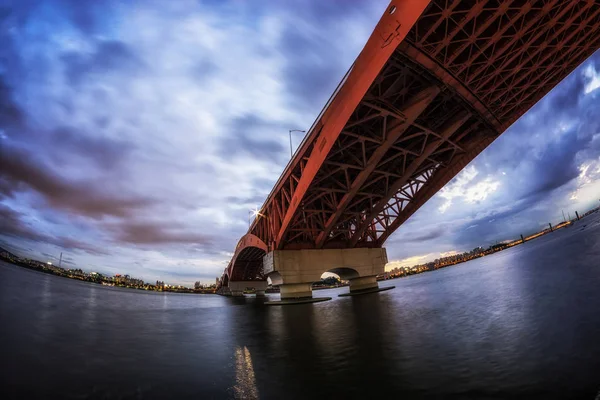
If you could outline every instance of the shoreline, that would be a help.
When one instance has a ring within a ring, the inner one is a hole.
[[[525,243],[567,227],[574,227],[583,222],[584,219],[598,212],[598,209],[593,209],[588,212],[577,219],[566,221],[555,226],[550,229],[547,228],[541,231],[520,239],[513,240],[513,241],[498,245],[494,248],[492,246],[487,250],[470,258],[444,264],[436,266],[432,269],[426,269],[417,271],[417,272],[394,275],[393,274],[389,277],[382,277],[376,281],[385,281],[398,279],[433,271],[461,264],[487,256],[501,252],[505,250]],[[588,225],[584,225],[585,228]]]
[[[143,283],[139,285],[132,285],[124,284],[115,277],[106,277],[101,274],[91,273],[91,275],[78,270],[67,270],[34,260],[13,259],[10,253],[0,255],[0,261],[29,270],[74,280],[96,284],[102,286],[130,289],[140,292],[150,292],[163,293],[217,295],[216,289],[192,289],[184,287],[172,287],[159,286]],[[401,273],[384,272],[376,281],[385,281],[403,278],[460,264],[494,254],[525,243],[560,229],[578,225],[595,213],[599,212],[598,208],[589,211],[577,219],[562,222],[553,227],[548,228],[525,237],[495,245],[480,253],[471,255],[464,255],[462,259],[440,263],[435,265],[422,265],[412,266],[416,271],[405,270]],[[348,284],[330,285],[313,287],[312,290],[318,290],[333,289],[348,286]],[[268,288],[267,293],[279,293],[278,287]],[[156,290],[158,286],[162,290]]]
[[[128,289],[133,291],[142,292],[169,293],[199,295],[215,295],[215,291],[195,291],[192,289],[181,290],[177,289],[173,290],[163,290],[147,289],[143,287],[138,287],[115,284],[108,284],[90,279],[86,279],[78,277],[65,275],[65,274],[58,273],[48,268],[44,269],[35,267],[31,265],[2,257],[0,257],[0,261],[18,267],[43,274],[46,274],[71,280],[94,284],[104,287],[112,287],[124,289]]]

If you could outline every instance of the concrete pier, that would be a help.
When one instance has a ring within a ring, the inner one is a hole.
[[[386,250],[382,248],[356,248],[354,249],[285,250],[276,250],[265,255],[263,259],[264,271],[271,280],[273,285],[279,285],[282,300],[301,299],[312,299],[312,283],[319,281],[324,272],[336,273],[342,279],[350,281],[350,291],[361,291],[367,289],[378,289],[376,275],[383,273],[387,260]]]
[[[308,283],[285,284],[279,285],[280,291],[281,299],[296,298],[294,299],[308,298],[312,298],[312,282]]]
[[[378,288],[378,284],[376,280],[376,276],[367,276],[365,277],[356,278],[350,280],[350,292],[354,292],[362,290],[369,289]]]

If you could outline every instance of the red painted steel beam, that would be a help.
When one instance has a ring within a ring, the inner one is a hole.
[[[549,32],[552,27],[570,10],[579,2],[575,1],[571,3],[571,7],[566,7],[556,16],[552,20],[554,24],[546,29],[540,31],[533,37],[527,41],[527,45],[522,47],[508,59],[502,63],[502,65],[495,69],[496,73],[491,74],[488,78],[478,85],[477,90],[479,91],[484,90],[488,93],[492,93],[498,86],[506,81],[510,77],[514,77],[519,69],[515,68],[508,68],[518,57],[527,56],[526,61],[530,61],[532,57],[536,55],[541,51],[545,49],[547,44],[561,34],[563,30],[570,26],[584,11],[593,5],[594,0],[588,0],[587,4],[569,18],[558,30],[554,30],[554,34],[544,40],[537,49],[530,53],[529,52],[530,47],[544,34]],[[495,79],[504,73],[504,78],[497,82]],[[486,85],[493,80],[492,88],[486,88]],[[523,66],[523,60],[518,64]],[[512,72],[508,74],[505,72]]]
[[[442,67],[439,63],[407,42],[403,42],[398,47],[399,50],[414,61],[420,64],[445,84],[456,92],[470,104],[478,113],[484,119],[500,133],[502,124],[488,108],[471,90],[446,69]]]
[[[477,30],[470,36],[469,40],[465,40],[462,45],[461,45],[456,49],[453,52],[448,58],[445,63],[447,67],[452,64],[457,57],[468,47],[475,42],[475,40],[479,38],[494,21],[506,13],[513,1],[514,0],[509,0],[504,2],[497,8],[492,16],[488,17],[486,21],[477,26]]]
[[[461,0],[454,0],[451,4],[443,9],[440,13],[440,17],[436,21],[420,39],[418,45],[422,46],[423,44],[432,33],[436,31],[439,26],[443,21],[448,19],[452,15],[452,11],[461,3]]]
[[[280,248],[289,225],[301,201],[340,133],[354,111],[379,73],[398,45],[405,37],[429,3],[429,0],[415,0],[409,1],[395,0],[390,3],[364,48],[358,57],[345,82],[321,118],[322,127],[312,139],[315,143],[291,201],[286,211],[274,244],[275,248]]]
[[[528,2],[521,7],[519,12],[509,22],[504,24],[502,28],[492,36],[485,46],[481,47],[477,53],[471,58],[474,60],[484,53],[490,46],[494,46],[510,27],[515,26],[516,22],[528,13],[532,8],[532,2]],[[509,49],[522,37],[519,35],[513,35],[510,40],[499,49],[494,49],[490,58],[481,66],[468,74],[467,81],[468,84],[472,83],[480,74],[492,65]],[[542,7],[541,11],[532,18],[523,26],[518,30],[524,34],[537,25],[541,19],[545,17],[560,0],[553,0]],[[471,63],[465,63],[456,71],[459,76],[465,69],[469,68]]]
[[[417,197],[416,201],[411,201],[402,211],[386,230],[377,240],[377,245],[382,246],[390,235],[403,223],[444,186],[490,144],[494,141],[495,137],[488,137],[479,142],[473,149],[455,158],[449,166],[435,173],[417,193]]]
[[[321,248],[347,207],[354,197],[367,181],[389,149],[392,147],[399,138],[415,121],[440,92],[440,90],[436,85],[425,89],[421,92],[411,99],[411,103],[404,106],[402,112],[405,119],[391,126],[385,134],[385,139],[370,157],[364,168],[358,175],[345,193],[338,205],[336,211],[331,215],[326,223],[326,227],[318,236],[316,242],[316,247]]]
[[[578,63],[572,65],[565,62],[563,67],[556,69],[545,77],[541,76],[542,81],[538,83],[539,78],[529,84],[532,84],[527,88],[529,89],[539,95],[533,97],[539,97],[540,92],[545,95],[555,84],[550,85],[548,84],[559,76],[565,77],[573,70],[577,67]],[[595,40],[587,42],[582,48],[575,52],[574,56],[572,52],[567,52],[565,56],[569,60],[577,60],[584,55],[592,53],[593,49],[597,48],[600,37],[599,35]],[[521,105],[521,101],[516,101],[513,105],[503,111],[502,117],[507,117],[513,114]],[[597,23],[590,31],[600,32],[600,23]],[[522,97],[530,97],[528,93],[524,93],[521,91],[513,97],[517,97],[518,94],[522,94]],[[561,60],[556,60],[552,66],[556,65]],[[518,113],[519,117],[523,113]],[[509,122],[512,122],[512,118]]]
[[[441,41],[431,55],[435,58],[444,48],[445,50],[452,41],[452,40],[465,26],[469,21],[479,15],[488,1],[489,0],[479,0],[474,3],[472,7],[462,19],[461,19],[450,33],[445,35],[443,40]],[[448,18],[452,18],[452,13]]]
[[[598,32],[592,29],[588,29],[588,24],[600,15],[600,5],[595,11],[591,13],[583,23],[579,24],[577,29],[572,32],[557,45],[557,48],[552,51],[548,51],[535,63],[540,67],[533,68],[529,71],[518,74],[513,82],[511,82],[512,87],[516,87],[522,82],[531,77],[536,78],[538,77],[538,68],[544,68],[545,72],[554,68],[558,62],[564,60],[568,63],[568,58],[566,57],[569,52],[561,52],[562,48],[575,36],[585,30],[587,31],[582,37],[578,39],[574,46],[577,47],[587,40],[591,34]],[[506,101],[507,104],[520,94],[528,89],[528,85],[514,93],[509,92],[510,96]],[[502,92],[503,93],[498,93],[492,98],[491,102],[495,102],[508,93]],[[550,65],[544,66],[542,65],[553,56],[558,57]],[[529,62],[525,61],[515,68],[519,71]],[[531,60],[534,56],[533,54],[530,58]]]
[[[351,241],[352,246],[355,246],[358,241],[376,216],[381,212],[389,201],[410,179],[426,160],[430,156],[462,126],[464,125],[471,116],[471,113],[463,112],[451,120],[440,132],[440,139],[434,141],[428,144],[424,151],[416,159],[412,161],[410,165],[404,172],[403,177],[397,180],[389,189],[387,193],[372,209],[366,218],[355,233]]]

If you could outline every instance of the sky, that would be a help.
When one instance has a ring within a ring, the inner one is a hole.
[[[55,262],[63,252],[63,266],[110,274],[127,273],[145,280],[190,285],[195,281],[213,282],[228,263],[238,239],[248,231],[249,210],[260,207],[290,158],[288,129],[308,129],[369,36],[388,2],[384,1],[174,1],[156,1],[0,0],[0,246],[24,256]],[[595,53],[481,154],[391,236],[386,245],[391,267],[410,265],[527,234],[563,217],[600,204],[600,52]],[[302,140],[301,133],[294,133],[293,148]]]

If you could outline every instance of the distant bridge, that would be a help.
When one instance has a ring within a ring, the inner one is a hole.
[[[600,1],[534,0],[395,0],[390,3],[360,54],[313,125],[266,200],[246,235],[240,239],[232,259],[221,278],[222,291],[239,294],[242,287],[264,288],[267,276],[281,287],[282,298],[311,297],[310,283],[319,279],[324,271],[333,271],[350,281],[350,291],[356,293],[376,287],[375,275],[382,273],[387,259],[383,245],[394,231],[503,132],[600,46]]]

